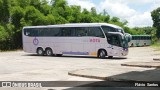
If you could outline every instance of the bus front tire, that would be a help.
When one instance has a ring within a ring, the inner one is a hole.
[[[37,55],[42,56],[44,55],[44,52],[42,48],[38,48],[37,51]]]
[[[99,58],[104,59],[105,59],[106,54],[105,50],[100,50],[98,56]]]
[[[48,56],[52,56],[53,54],[53,52],[51,48],[47,48],[45,51],[45,54]]]

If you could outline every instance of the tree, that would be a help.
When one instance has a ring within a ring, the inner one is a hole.
[[[53,8],[54,7],[62,7],[64,9],[67,4],[66,0],[51,0]]]
[[[102,22],[109,23],[110,19],[110,16],[108,15],[104,15],[100,14],[96,17],[101,21],[98,22]]]
[[[30,6],[32,0],[15,0],[13,1],[17,1],[18,5],[19,6],[23,8],[28,7],[26,6]]]
[[[75,22],[79,23],[81,20],[81,7],[79,6],[72,5],[71,8],[73,13],[72,14],[73,19],[74,17],[73,23],[77,23]]]
[[[22,8],[19,6],[14,6],[16,7],[12,7],[10,11],[11,13],[11,22],[16,26],[14,27],[19,28],[21,26],[20,21],[24,16],[24,12],[23,8]]]
[[[56,19],[56,24],[64,24],[69,22],[64,18],[62,16],[58,16]]]
[[[117,17],[112,17],[111,20],[113,22],[119,22],[120,19]]]
[[[9,8],[10,4],[9,6],[9,0],[0,0],[0,22],[3,24],[7,23],[9,20]]]
[[[30,5],[35,7],[36,9],[40,10],[41,2],[40,0],[30,0]]]
[[[153,26],[157,28],[156,34],[159,39],[160,37],[160,7],[156,9],[151,12],[151,14],[153,22]]]
[[[97,16],[97,12],[95,7],[92,7],[91,9],[91,13],[93,16]]]
[[[56,24],[56,21],[54,16],[50,14],[49,13],[46,17],[47,21],[46,23],[47,25],[51,25]]]
[[[83,23],[102,22],[108,23],[115,24],[124,28],[125,32],[127,32],[133,34],[144,34],[142,33],[148,34],[152,33],[155,29],[153,30],[148,28],[146,29],[140,28],[136,29],[134,28],[132,29],[126,26],[127,22],[127,21],[124,22],[119,19],[121,18],[115,17],[111,18],[106,9],[104,9],[102,13],[99,14],[96,10],[96,8],[92,6],[91,10],[84,9],[82,10],[81,6],[73,5],[69,5],[67,4],[67,0],[51,0],[51,3],[48,3],[49,0],[0,0],[0,49],[7,50],[21,48],[22,46],[22,28],[25,26],[47,25],[51,24],[55,24],[74,23]],[[159,22],[159,18],[158,20],[157,18],[159,10],[160,9],[153,11],[153,19],[155,23],[154,25],[155,27],[159,27],[157,22]]]
[[[82,13],[81,20],[82,23],[89,23],[93,22],[93,19],[91,13],[86,9],[84,9]]]
[[[108,13],[105,8],[102,13],[104,16],[108,14]]]
[[[4,27],[2,26],[0,26],[0,41],[5,41],[8,37],[9,36]]]
[[[51,7],[47,4],[43,4],[40,6],[40,10],[38,10],[46,16],[51,13]]]
[[[32,6],[28,6],[27,8],[26,6],[26,10],[24,18],[28,26],[29,25],[35,25],[33,26],[38,25],[44,25],[45,19],[45,17],[39,10]]]

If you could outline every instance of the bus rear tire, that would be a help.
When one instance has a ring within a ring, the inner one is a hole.
[[[51,48],[47,48],[45,51],[45,54],[48,56],[52,56],[53,54],[53,52]]]
[[[44,52],[42,48],[37,48],[37,55],[42,56],[44,55]]]
[[[100,50],[98,53],[98,57],[102,59],[105,59],[106,53],[106,51],[104,50]]]

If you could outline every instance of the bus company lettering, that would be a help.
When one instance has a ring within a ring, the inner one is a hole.
[[[98,39],[92,38],[94,39],[90,39],[90,42],[100,42],[100,39]]]

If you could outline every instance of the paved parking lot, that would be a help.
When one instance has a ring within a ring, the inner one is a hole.
[[[153,58],[159,58],[160,56],[160,52],[153,49],[154,48],[148,47],[135,47],[129,49],[129,55],[125,57],[116,57],[112,59],[99,59],[94,57],[74,56],[53,57],[43,56],[37,56],[34,54],[24,53],[26,52],[21,51],[1,52],[0,55],[0,81],[96,81],[100,79],[87,78],[72,76],[68,75],[68,72],[76,70],[85,69],[90,69],[94,68],[99,69],[107,69],[111,71],[114,71],[114,69],[120,69],[124,71],[121,73],[132,71],[142,71],[154,69],[152,68],[130,67],[121,66],[122,63],[131,62],[144,62],[148,61],[149,62],[153,62]],[[115,73],[113,72],[113,74],[117,74]],[[116,73],[120,73],[122,72],[118,72]]]

